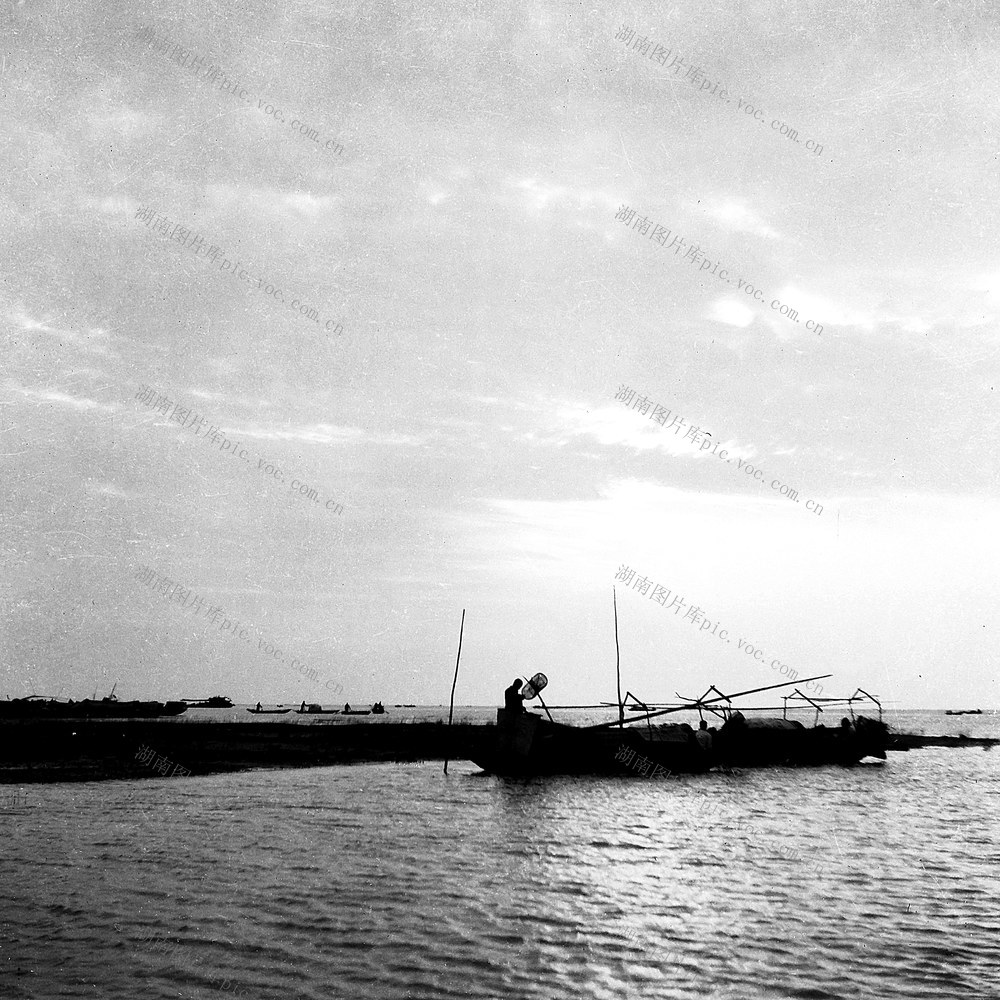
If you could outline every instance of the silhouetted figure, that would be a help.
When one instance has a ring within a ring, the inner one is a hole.
[[[351,709],[349,703],[345,703],[344,709],[344,713],[350,713]]]
[[[504,691],[505,701],[505,709],[510,712],[515,713],[524,712],[523,698],[520,692],[522,684],[520,677],[516,677],[511,685]]]
[[[852,723],[850,721],[847,717],[843,717],[841,721],[841,731],[845,733],[850,733],[853,729]]]
[[[695,733],[695,737],[701,749],[706,753],[710,754],[712,750],[713,740],[711,732],[709,732],[707,721],[704,719],[700,720],[699,730]]]
[[[260,712],[261,710],[262,712],[262,706],[260,702],[258,701],[256,705],[256,711]]]
[[[300,712],[304,712],[306,707],[306,704],[303,699],[300,708]]]

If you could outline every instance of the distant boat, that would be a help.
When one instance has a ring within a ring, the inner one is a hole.
[[[322,708],[321,704],[310,704],[296,710],[296,714],[325,715],[331,715],[340,714],[340,709],[333,709],[327,710]]]
[[[372,714],[372,710],[366,710],[344,709],[341,714],[345,715],[360,716],[366,716]]]
[[[292,710],[289,708],[267,709],[259,708],[250,708],[245,710],[252,714],[270,714],[281,715],[288,714]]]
[[[970,710],[946,710],[945,714],[950,716],[967,715],[979,715],[983,714],[983,709],[972,709]]]
[[[213,696],[206,699],[184,699],[188,706],[192,708],[233,708],[233,703],[228,697],[222,696]]]
[[[114,695],[100,699],[89,699],[63,702],[56,699],[34,695],[23,698],[0,701],[0,718],[8,719],[49,718],[151,718],[180,715],[187,710],[188,705],[177,701],[160,702],[156,701],[119,701]]]

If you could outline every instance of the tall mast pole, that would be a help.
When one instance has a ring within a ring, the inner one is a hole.
[[[620,653],[618,633],[617,611],[616,598],[616,591],[613,586],[614,623],[615,625],[616,661],[617,697],[619,712],[619,724],[622,728],[624,724],[624,713],[621,692],[620,665]]]
[[[449,730],[448,738],[450,741],[450,731],[452,724],[455,691],[457,683],[463,634],[464,634],[464,620],[466,611],[463,609],[462,614],[458,650],[451,694],[448,726]],[[444,774],[447,775],[448,771],[448,751],[446,751],[446,756],[444,764]]]

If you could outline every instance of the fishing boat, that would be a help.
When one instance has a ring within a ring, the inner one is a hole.
[[[190,708],[233,708],[233,703],[228,697],[222,696],[212,696],[206,699],[183,699]]]
[[[188,706],[184,702],[174,701],[163,702],[153,701],[123,701],[116,698],[113,693],[105,698],[63,701],[36,695],[0,701],[0,719],[84,719],[88,718],[107,719],[152,718],[176,716],[185,712]]]
[[[950,716],[971,715],[979,715],[983,714],[982,709],[973,709],[969,710],[946,710],[945,714]]]
[[[341,713],[342,715],[359,716],[366,716],[372,714],[371,710],[344,709]]]
[[[507,776],[567,774],[641,774],[649,776],[703,772],[716,768],[853,764],[867,757],[884,759],[889,730],[881,720],[881,705],[872,696],[857,692],[849,698],[813,698],[796,689],[795,696],[808,702],[819,714],[836,705],[848,705],[852,719],[832,728],[817,722],[808,727],[796,719],[750,717],[732,705],[735,698],[785,686],[775,685],[752,690],[697,699],[625,719],[623,703],[619,720],[582,727],[554,721],[546,708],[547,719],[533,712],[498,709],[496,731],[469,755],[471,760],[488,773]],[[685,710],[715,716],[723,722],[718,729],[706,728],[700,733],[687,723],[652,723],[655,717]],[[853,715],[853,703],[870,699],[879,709],[879,720]],[[821,675],[798,682],[820,680],[831,675]]]
[[[282,715],[290,713],[292,709],[288,708],[266,709],[259,707],[245,709],[247,712],[257,715]]]
[[[341,713],[339,709],[335,709],[327,710],[323,709],[321,705],[313,703],[308,705],[303,704],[303,706],[296,710],[296,714],[323,715],[333,715]]]
[[[678,703],[652,708],[629,691],[622,698],[616,599],[614,603],[618,720],[583,726],[555,722],[541,695],[549,680],[539,672],[519,688],[517,680],[505,693],[505,708],[498,710],[496,730],[469,753],[469,758],[486,772],[503,775],[580,774],[639,774],[698,773],[716,768],[788,765],[853,764],[869,757],[885,760],[888,735],[879,700],[859,688],[850,698],[810,697],[798,688],[784,698],[781,718],[749,717],[733,705],[736,698],[825,679],[829,674],[778,683],[726,695],[712,684],[700,698],[678,696]],[[697,711],[700,719],[698,732],[687,723],[652,723],[652,719],[682,711]],[[819,721],[827,710],[836,706],[846,706],[851,715],[830,729]],[[789,717],[787,711],[801,706],[816,710],[811,728]],[[869,701],[878,707],[879,720],[854,715],[854,703]],[[547,718],[524,710],[524,702],[538,698]],[[717,729],[708,727],[707,714],[723,722]],[[626,708],[637,710],[626,720]]]

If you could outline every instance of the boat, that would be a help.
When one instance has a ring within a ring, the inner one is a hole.
[[[703,772],[718,768],[794,765],[855,764],[868,757],[885,760],[889,735],[878,699],[859,688],[848,698],[809,696],[798,689],[783,698],[782,718],[749,718],[733,705],[733,699],[825,679],[829,674],[792,680],[727,694],[712,685],[697,699],[676,694],[680,702],[646,710],[649,703],[628,692],[622,698],[620,660],[616,658],[617,702],[604,704],[617,710],[618,720],[582,726],[556,722],[540,694],[549,680],[540,672],[518,687],[518,678],[505,692],[505,708],[498,709],[495,730],[467,751],[469,758],[486,772],[502,776],[628,774],[656,775]],[[655,723],[652,719],[685,710],[698,712],[700,721],[697,733],[688,723]],[[846,706],[852,716],[831,729],[819,722],[821,714],[834,706]],[[790,701],[793,709],[807,706],[816,712],[811,728],[787,717]],[[854,715],[854,703],[869,701],[878,707],[879,720]],[[547,718],[525,710],[524,702],[538,698]],[[706,713],[723,721],[718,729],[708,728]],[[614,600],[615,646],[619,650],[617,604]],[[627,720],[628,702],[640,707]]]
[[[533,712],[508,708],[498,709],[496,731],[471,751],[469,758],[486,772],[503,776],[661,774],[701,773],[717,768],[854,764],[869,756],[884,760],[888,736],[879,701],[859,688],[850,698],[815,698],[798,691],[785,699],[783,718],[750,718],[731,704],[735,698],[830,676],[825,675],[724,695],[713,686],[700,698],[626,719],[623,702],[619,706],[619,720],[582,727],[554,721],[546,707],[547,719]],[[718,730],[707,729],[709,740],[686,723],[652,724],[652,718],[684,710],[711,714],[723,720]],[[803,700],[816,710],[816,721],[811,727],[787,718],[788,702]],[[831,728],[817,722],[824,710],[839,705],[848,705],[852,717]],[[854,703],[869,700],[878,706],[879,720],[853,714]],[[529,684],[539,696],[545,675],[536,675]]]
[[[950,716],[971,715],[979,715],[983,714],[983,709],[972,709],[970,710],[946,710],[945,714]]]
[[[264,709],[256,707],[246,709],[247,712],[257,715],[283,715],[291,712],[291,708]]]
[[[0,719],[81,719],[94,718],[115,719],[168,717],[183,714],[189,707],[182,701],[123,701],[116,698],[113,693],[105,698],[63,701],[38,695],[0,701]]]
[[[206,699],[183,699],[190,708],[230,708],[234,707],[232,701],[228,697],[222,696],[212,696]]]
[[[339,709],[324,710],[320,704],[313,704],[305,705],[303,702],[303,706],[296,710],[296,714],[323,715],[330,715],[341,714]]]
[[[364,710],[346,709],[341,712],[342,715],[359,716],[366,716],[372,714],[372,710]]]

